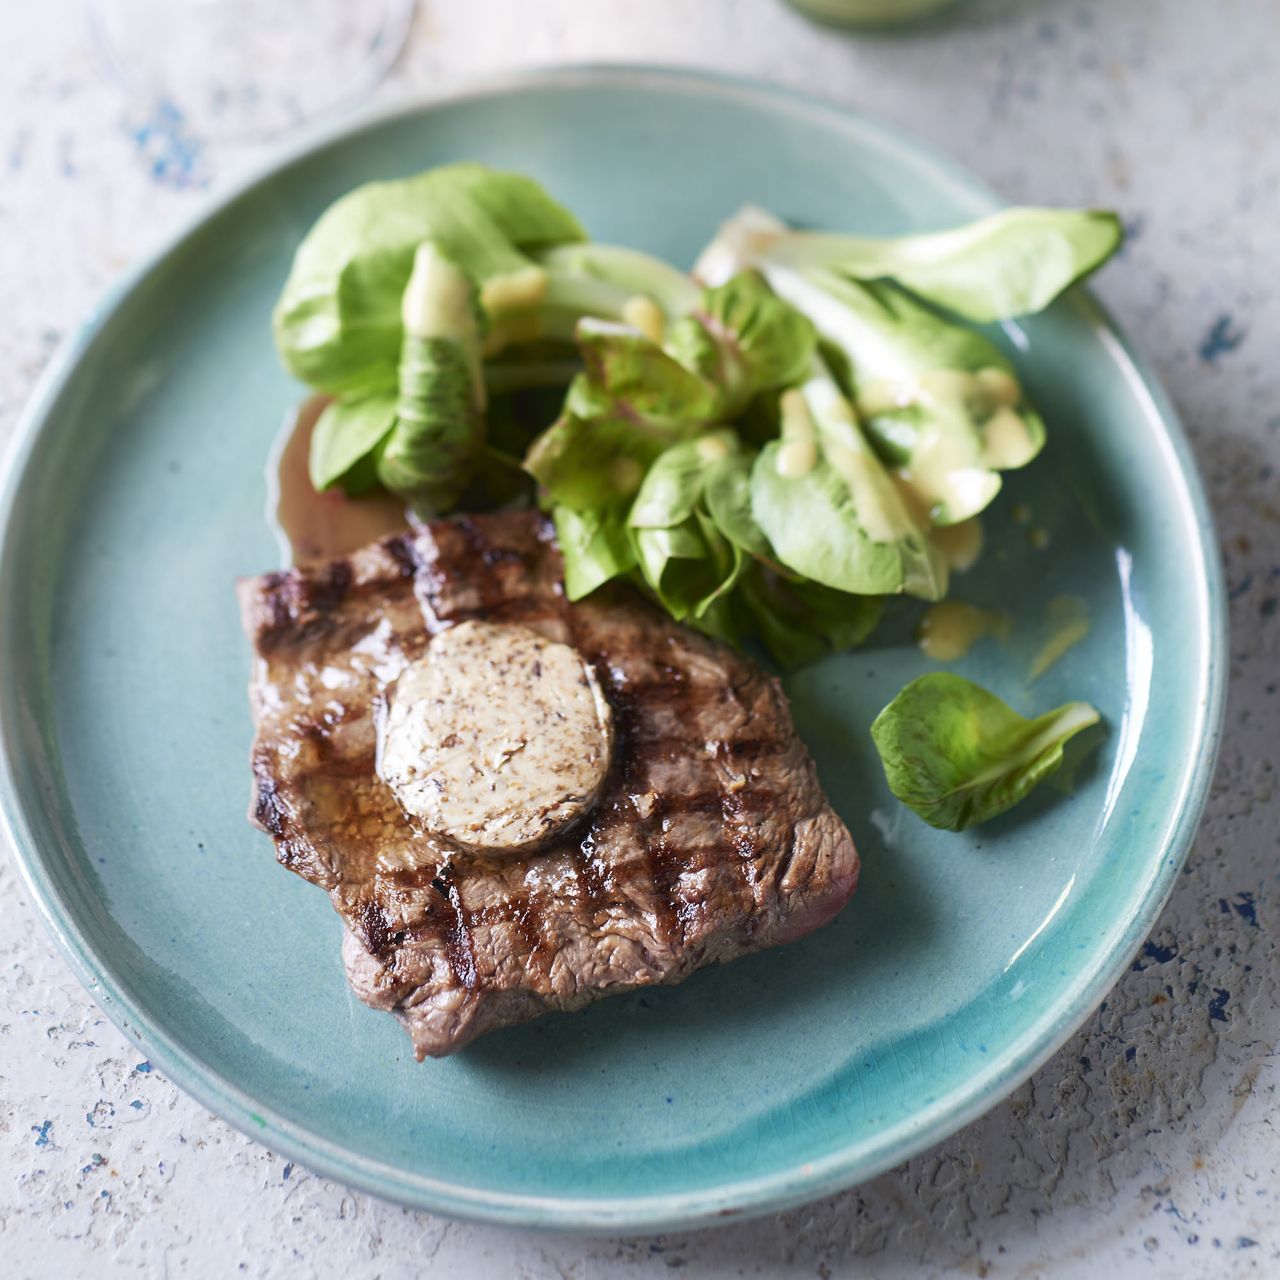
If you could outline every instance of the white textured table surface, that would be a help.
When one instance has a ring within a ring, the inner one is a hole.
[[[1211,1276],[1280,1273],[1277,1045],[1280,1040],[1280,806],[1275,769],[1280,750],[1280,290],[1279,6],[1270,0],[973,0],[951,24],[909,36],[858,40],[815,29],[769,0],[429,0],[385,93],[439,89],[477,71],[535,62],[620,59],[689,63],[756,74],[874,110],[959,157],[1015,201],[1114,204],[1131,225],[1131,247],[1105,274],[1100,291],[1160,370],[1187,420],[1216,508],[1232,600],[1231,693],[1225,747],[1207,817],[1171,904],[1123,981],[1053,1062],[982,1120],[906,1166],[833,1200],[727,1230],[621,1241],[529,1236],[444,1221],[390,1206],[308,1174],[213,1119],[169,1084],[106,1022],[53,949],[0,848],[0,1274],[7,1276],[595,1276],[742,1275]],[[0,442],[53,347],[114,275],[270,147],[206,143],[164,117],[139,115],[99,75],[73,3],[0,6]]]

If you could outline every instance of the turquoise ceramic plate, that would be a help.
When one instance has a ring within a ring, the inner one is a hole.
[[[298,240],[328,201],[358,183],[465,157],[529,171],[578,212],[594,235],[689,262],[720,219],[748,200],[813,225],[890,232],[946,226],[995,206],[976,181],[873,122],[762,87],[660,71],[586,69],[513,80],[335,132],[241,189],[131,277],[54,362],[20,428],[4,491],[0,607],[3,808],[31,890],[65,951],[109,1014],[169,1076],[230,1122],[310,1167],[387,1197],[449,1213],[515,1223],[598,1229],[657,1227],[785,1206],[866,1179],[948,1134],[1002,1097],[1059,1046],[1105,993],[1153,922],[1190,842],[1210,773],[1221,704],[1224,620],[1209,518],[1183,436],[1163,395],[1092,302],[1080,295],[1003,335],[1052,428],[1046,455],[1012,482],[987,521],[989,552],[960,594],[1014,614],[1014,640],[980,647],[958,667],[1026,710],[1086,697],[1104,712],[1110,731],[1069,798],[1047,787],[1014,815],[968,836],[935,833],[889,799],[866,733],[875,711],[926,664],[907,642],[907,616],[868,650],[817,664],[788,682],[798,722],[865,858],[863,888],[836,923],[799,944],[699,974],[680,988],[637,994],[491,1036],[454,1060],[416,1064],[396,1023],[348,995],[339,959],[340,925],[323,894],[276,867],[268,839],[247,827],[248,659],[231,590],[235,577],[275,567],[276,547],[263,519],[263,457],[298,391],[273,356],[268,314]],[[1047,601],[1062,594],[1085,599],[1091,634],[1032,687],[1024,678]],[[1014,504],[1027,503],[1050,546],[1035,550]]]

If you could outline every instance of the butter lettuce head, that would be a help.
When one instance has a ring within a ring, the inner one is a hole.
[[[438,167],[410,178],[363,185],[330,206],[301,243],[272,319],[277,347],[287,368],[306,383],[332,394],[365,393],[395,387],[402,335],[401,302],[418,245],[430,239],[478,285],[500,276],[510,276],[534,266],[529,253],[545,247],[584,239],[585,233],[575,217],[529,177],[468,163]]]

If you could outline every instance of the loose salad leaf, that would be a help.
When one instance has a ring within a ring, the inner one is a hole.
[[[957,675],[943,672],[927,674],[908,684],[879,715],[870,729],[892,792],[932,826],[957,832],[1003,813],[1027,795],[1038,782],[1059,768],[1065,743],[1083,729],[1099,722],[1099,713],[1087,703],[1071,702],[1032,720],[1022,717],[989,691]]]
[[[585,237],[579,222],[530,178],[473,164],[442,166],[407,179],[363,185],[330,206],[301,243],[274,314],[275,341],[287,368],[305,382],[334,394],[384,390],[395,386],[401,346],[401,301],[419,243],[430,239],[478,285],[538,270],[528,252]]]
[[[745,271],[720,286],[705,290],[697,308],[674,324],[666,342],[667,350],[686,366],[698,372],[721,390],[723,418],[732,419],[761,391],[786,386],[804,377],[816,348],[816,335],[811,320],[780,299],[757,271]]]
[[[653,462],[633,503],[628,518],[640,571],[646,583],[675,619],[701,619],[733,588],[745,563],[741,548],[719,528],[707,505],[707,491],[712,475],[734,473],[747,475],[751,459],[731,429],[720,429],[670,447]]]
[[[947,586],[947,568],[864,436],[846,399],[820,361],[813,362],[814,374],[801,387],[783,393],[781,438],[765,446],[751,473],[751,511],[782,564],[795,573],[839,591],[871,596],[905,593],[928,599],[940,599]]]
[[[732,257],[734,269],[769,262],[794,268],[828,270],[859,281],[891,279],[931,302],[975,322],[984,323],[1033,313],[1046,307],[1067,288],[1095,270],[1113,254],[1123,239],[1123,226],[1113,212],[1014,207],[950,231],[883,238],[791,230],[757,209],[744,209],[720,230],[715,246],[694,271],[705,280],[715,270],[717,257]]]

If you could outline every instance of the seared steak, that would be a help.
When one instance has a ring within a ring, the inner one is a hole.
[[[487,1030],[640,986],[678,982],[700,966],[798,938],[833,918],[855,889],[860,863],[847,829],[826,801],[779,684],[735,651],[674,622],[627,587],[603,591],[575,605],[563,597],[561,560],[549,525],[533,512],[454,519],[384,539],[342,560],[263,575],[239,585],[243,616],[257,659],[250,693],[255,717],[253,821],[273,836],[281,863],[327,891],[349,930],[343,951],[352,987],[367,1004],[393,1011],[407,1028],[418,1057],[450,1054]],[[613,710],[616,739],[611,770],[590,813],[535,852],[481,854],[415,829],[376,770],[376,720],[383,698],[407,664],[422,655],[433,633],[470,619],[517,623],[574,647],[593,668]]]

